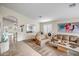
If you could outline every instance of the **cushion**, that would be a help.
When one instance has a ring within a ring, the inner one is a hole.
[[[63,35],[63,40],[69,40],[69,35]]]
[[[79,38],[77,38],[77,43],[79,46]]]
[[[62,41],[62,35],[58,34],[57,37],[57,39],[61,39]]]
[[[76,36],[70,36],[70,40],[69,41],[77,43],[75,42],[77,42],[77,38],[79,37]]]
[[[58,40],[57,37],[57,35],[54,35],[53,38],[54,40]]]

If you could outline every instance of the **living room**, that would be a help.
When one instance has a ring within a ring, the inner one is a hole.
[[[42,3],[43,4],[39,3],[35,4],[31,3],[19,3],[21,4],[14,3],[8,4],[10,3],[1,3],[0,6],[0,17],[1,21],[0,19],[1,27],[1,35],[3,36],[0,36],[0,37],[4,39],[1,39],[0,42],[1,46],[0,51],[0,55],[3,56],[7,56],[5,55],[12,56],[32,56],[30,55],[36,56],[34,55],[41,56],[79,56],[79,36],[78,32],[79,26],[79,16],[78,18],[79,12],[78,14],[79,8],[79,4],[77,3],[52,3],[48,4],[50,3],[44,3],[46,4]],[[9,39],[7,39],[3,38],[4,34],[6,31],[10,34],[8,35]]]

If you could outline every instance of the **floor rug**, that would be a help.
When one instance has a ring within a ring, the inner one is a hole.
[[[67,56],[67,53],[60,51],[56,48],[52,47],[47,44],[45,45],[47,46],[41,47],[34,42],[36,41],[30,40],[25,40],[22,42],[24,42],[28,45],[33,49],[43,56]]]

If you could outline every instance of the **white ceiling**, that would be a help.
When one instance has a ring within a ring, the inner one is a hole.
[[[71,4],[67,3],[69,4],[65,3],[3,3],[5,4],[0,4],[6,7],[10,8],[26,16],[32,19],[36,19],[36,20],[41,18],[38,16],[42,16],[42,19],[51,19],[60,18],[73,17],[79,17],[79,4],[76,4],[76,6],[71,8],[68,6]]]

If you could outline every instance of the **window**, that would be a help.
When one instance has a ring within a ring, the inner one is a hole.
[[[52,32],[52,24],[44,24],[43,27],[43,32],[46,33]]]

